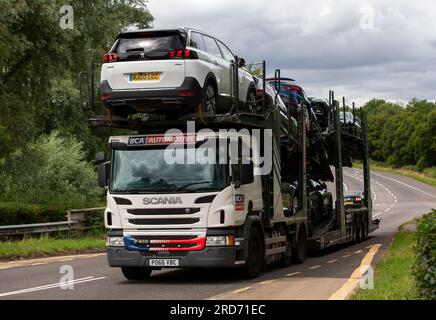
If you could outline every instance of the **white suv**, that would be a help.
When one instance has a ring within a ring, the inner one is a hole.
[[[181,115],[193,112],[202,112],[207,114],[224,113],[230,110],[234,93],[232,71],[235,61],[235,57],[228,47],[219,40],[202,32],[185,28],[162,30],[139,30],[123,32],[119,34],[112,48],[104,57],[101,73],[101,98],[106,106],[114,115],[125,116],[132,113],[156,113],[166,112],[172,115]],[[239,81],[238,86],[240,109],[248,111],[253,110],[256,103],[256,91],[253,77],[244,67],[244,59],[238,59],[239,69]]]

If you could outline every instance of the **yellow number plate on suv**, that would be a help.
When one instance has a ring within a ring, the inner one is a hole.
[[[145,81],[156,80],[160,80],[160,73],[156,72],[148,72],[144,73],[135,73],[130,75],[131,82],[132,81]]]

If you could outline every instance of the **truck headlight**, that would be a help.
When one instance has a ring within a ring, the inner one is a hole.
[[[124,241],[123,237],[108,237],[107,240],[106,245],[109,247],[117,246],[121,246],[124,247]]]
[[[207,236],[206,241],[206,246],[230,246],[234,245],[234,236],[232,235],[229,235],[225,236]]]

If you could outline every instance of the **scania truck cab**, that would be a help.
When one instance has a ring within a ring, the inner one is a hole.
[[[265,256],[265,239],[262,220],[264,203],[262,178],[270,163],[277,160],[268,159],[268,148],[272,147],[272,138],[266,134],[255,134],[246,130],[201,130],[197,132],[183,132],[111,137],[109,141],[112,154],[110,164],[110,180],[106,174],[108,163],[100,152],[97,156],[99,167],[99,184],[107,187],[107,207],[105,211],[105,224],[108,231],[107,250],[109,265],[113,267],[121,267],[123,274],[130,279],[147,278],[152,270],[164,267],[176,268],[193,267],[229,267],[242,266],[247,275],[256,276],[261,271]],[[274,219],[281,220],[285,218],[282,203],[279,172],[270,172],[274,180],[274,203],[279,204],[275,206]],[[261,148],[266,156],[261,155]],[[287,241],[282,238],[276,241]]]

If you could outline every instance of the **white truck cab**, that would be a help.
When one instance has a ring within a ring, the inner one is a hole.
[[[107,207],[105,211],[105,224],[108,231],[107,251],[110,266],[122,267],[124,274],[143,266],[141,270],[165,267],[226,267],[245,264],[247,256],[243,249],[247,230],[247,221],[261,221],[263,204],[259,144],[253,135],[234,132],[208,130],[202,133],[153,134],[129,136],[113,136],[109,141],[112,151],[110,170],[110,179],[106,179],[104,170],[100,170],[100,182],[108,186],[107,197]],[[282,202],[278,179],[274,194],[278,204]],[[280,205],[275,215],[278,219],[283,218],[283,209]]]

